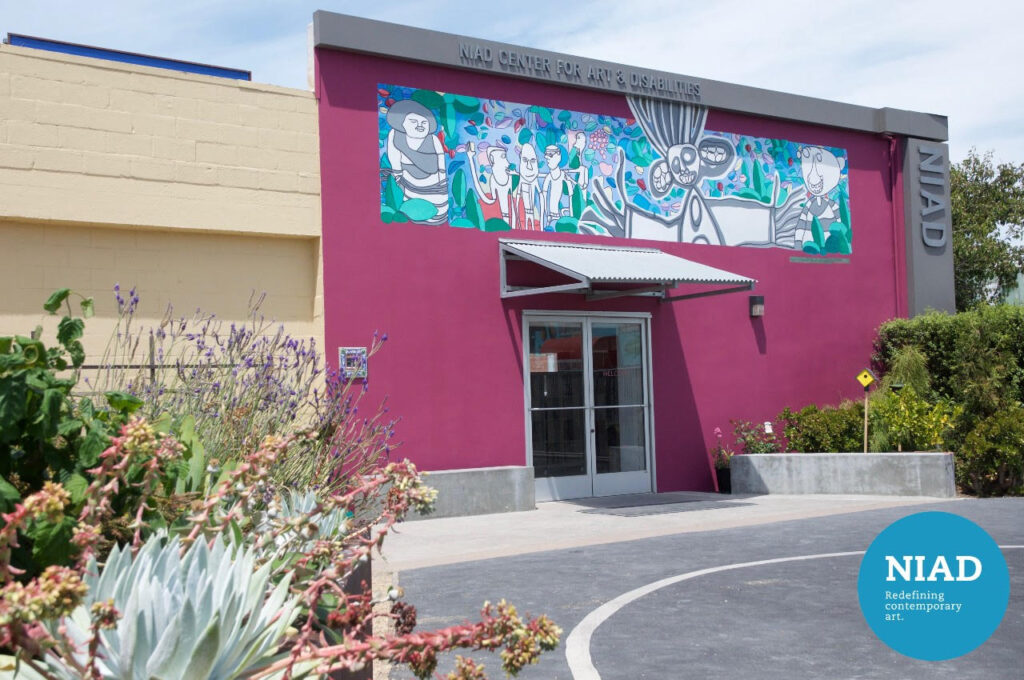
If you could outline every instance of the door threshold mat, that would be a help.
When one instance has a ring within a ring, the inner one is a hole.
[[[589,508],[608,509],[628,508],[685,503],[729,500],[728,496],[720,494],[696,492],[668,492],[666,493],[648,493],[630,494],[574,499],[562,502]]]
[[[722,501],[695,499],[683,501],[678,501],[662,504],[651,504],[644,506],[597,508],[591,508],[578,510],[583,514],[597,514],[627,517],[647,516],[705,510],[731,508],[752,505],[754,503],[734,501]]]

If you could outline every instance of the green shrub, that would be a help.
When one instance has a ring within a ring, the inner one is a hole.
[[[921,394],[927,398],[940,397],[965,405],[969,416],[973,408],[966,403],[972,399],[973,380],[988,375],[991,391],[999,392],[1007,404],[1024,400],[1024,307],[1008,305],[982,307],[954,315],[933,311],[910,319],[897,319],[886,322],[879,328],[874,347],[873,363],[880,374],[888,374],[893,367],[895,357],[901,348],[913,345],[925,356],[933,394]]]
[[[784,426],[783,432],[788,443],[788,450],[803,452],[851,452],[863,450],[863,407],[861,403],[849,401],[834,407],[819,408],[812,404],[796,412],[787,407],[779,414],[778,419]]]
[[[919,396],[927,397],[931,392],[931,377],[928,370],[928,362],[927,358],[916,345],[907,345],[897,349],[890,360],[887,373],[881,379],[881,389],[892,389],[893,385],[912,387]]]
[[[941,449],[944,445],[963,408],[942,400],[933,405],[920,396],[912,386],[907,385],[898,392],[888,391],[880,393],[871,405],[872,434],[871,439],[871,450],[924,451]]]
[[[956,473],[958,483],[965,489],[981,496],[1007,494],[1024,495],[1024,407],[1015,405],[1000,410],[981,421],[966,437],[956,456]]]

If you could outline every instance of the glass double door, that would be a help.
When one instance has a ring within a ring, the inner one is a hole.
[[[651,491],[650,456],[650,398],[648,360],[647,319],[632,317],[527,317],[524,323],[526,351],[527,400],[530,453],[535,475],[537,500],[564,499]]]

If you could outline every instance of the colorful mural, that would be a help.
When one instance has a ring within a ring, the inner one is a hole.
[[[632,117],[624,118],[527,105],[379,83],[378,92],[381,213],[383,222],[410,222],[494,231],[539,230],[722,245],[787,248],[813,254],[852,253],[847,154],[844,149],[705,130],[706,107],[646,98],[627,97]]]

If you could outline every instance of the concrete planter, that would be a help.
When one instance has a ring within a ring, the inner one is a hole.
[[[731,460],[732,492],[758,494],[849,494],[952,497],[956,495],[952,453],[809,453],[736,455]]]
[[[535,509],[535,492],[533,468],[522,466],[498,467],[450,470],[426,472],[424,479],[426,484],[438,490],[438,496],[434,512],[425,517],[412,512],[406,519],[412,521],[428,518],[439,518],[531,510]]]

